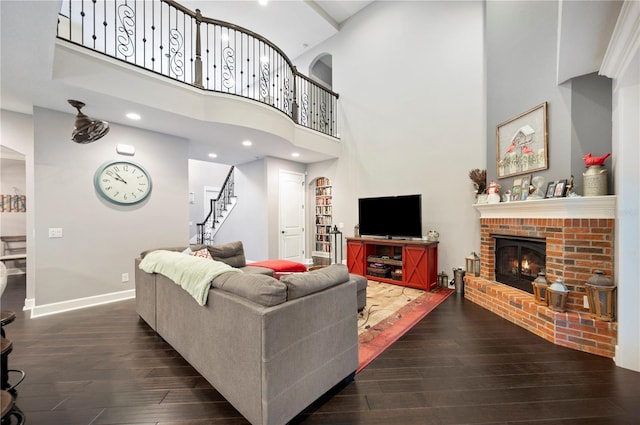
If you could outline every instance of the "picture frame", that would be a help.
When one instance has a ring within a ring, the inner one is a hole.
[[[563,197],[564,197],[567,183],[567,179],[563,179],[563,180],[558,181],[554,189],[554,198]]]
[[[496,126],[496,157],[497,177],[502,178],[529,173],[536,171],[548,169],[548,146],[547,123],[547,102],[542,103]]]
[[[530,186],[531,182],[531,179],[532,175],[531,174],[522,178],[521,189],[521,195],[520,200],[527,200],[529,193]]]
[[[513,186],[512,190],[511,191],[511,199],[512,201],[516,201],[520,200],[521,192],[521,187],[519,186]]]
[[[553,181],[548,183],[546,192],[545,197],[546,198],[553,198],[555,193],[556,183],[557,182]]]
[[[522,179],[523,178],[515,178],[513,181],[511,192],[511,199],[512,201],[516,201],[520,200],[521,191]]]

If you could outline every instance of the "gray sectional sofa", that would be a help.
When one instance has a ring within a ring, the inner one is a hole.
[[[138,267],[149,250],[136,259],[136,308],[139,315],[167,342],[177,351],[253,425],[282,425],[291,420],[305,408],[341,381],[351,378],[358,365],[358,350],[356,284],[344,265],[334,265],[318,270],[284,276],[279,281],[268,275],[270,271],[245,265],[243,256],[224,256],[234,250],[227,246],[207,247],[214,258],[241,269],[242,273],[223,273],[213,279],[206,305],[200,306],[193,297],[174,282],[162,274],[145,272]],[[182,247],[169,250],[181,251]]]

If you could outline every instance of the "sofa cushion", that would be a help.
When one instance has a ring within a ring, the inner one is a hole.
[[[305,296],[323,290],[341,283],[349,281],[349,275],[347,267],[343,265],[335,264],[324,268],[308,272],[292,274],[281,277],[280,282],[284,283],[287,287],[287,299],[291,300]]]
[[[273,277],[274,273],[273,269],[248,265],[247,266],[241,267],[240,270],[246,273],[254,273],[266,275]]]
[[[240,268],[246,266],[246,261],[242,241],[237,241],[219,245],[208,245],[207,247],[214,260],[221,261],[233,267]]]
[[[243,273],[224,273],[212,280],[212,286],[214,287],[243,297],[264,306],[272,306],[280,304],[287,300],[287,287],[279,281],[269,276],[261,274]]]

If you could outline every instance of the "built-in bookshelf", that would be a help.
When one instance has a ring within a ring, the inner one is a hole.
[[[331,248],[331,231],[333,223],[332,214],[332,188],[330,179],[323,177],[318,177],[315,183],[315,249],[314,256],[330,258]]]

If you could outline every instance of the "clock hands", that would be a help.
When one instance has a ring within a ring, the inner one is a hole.
[[[115,179],[120,181],[126,184],[128,184],[118,173],[114,171],[115,177]]]

